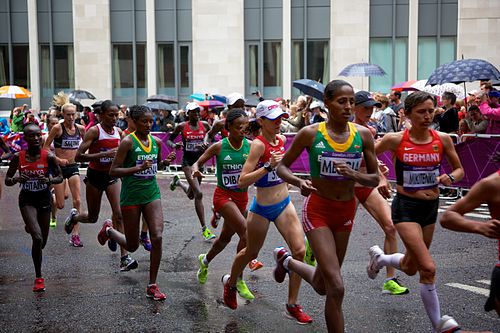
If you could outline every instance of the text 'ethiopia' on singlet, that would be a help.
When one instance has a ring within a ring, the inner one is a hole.
[[[238,186],[238,181],[240,177],[241,171],[250,151],[250,145],[245,137],[243,140],[242,145],[239,149],[235,149],[231,144],[228,138],[223,138],[221,144],[221,150],[216,159],[217,185],[218,187],[232,191],[243,192],[247,191],[247,189],[240,189]]]
[[[80,145],[82,140],[81,137],[80,132],[77,126],[75,124],[75,134],[71,135],[67,132],[66,128],[63,123],[61,123],[62,133],[63,134],[59,137],[54,138],[54,147],[57,148],[65,149],[70,150],[74,150],[78,149]]]
[[[205,127],[200,120],[198,123],[198,129],[191,129],[189,122],[186,122],[184,128],[182,132],[182,136],[184,143],[184,153],[192,154],[193,153],[202,153],[202,147],[206,133]]]
[[[49,189],[49,185],[41,181],[41,178],[48,177],[49,175],[49,168],[47,159],[48,151],[43,148],[40,153],[40,157],[37,161],[30,162],[26,160],[26,150],[19,152],[19,164],[18,168],[20,175],[25,175],[29,178],[25,183],[20,183],[21,191],[36,192],[44,191]]]
[[[309,152],[309,158],[311,177],[319,177],[334,180],[352,180],[336,172],[335,163],[344,162],[353,170],[358,171],[361,165],[362,159],[362,140],[355,124],[348,122],[349,132],[349,138],[343,143],[337,143],[328,134],[325,122],[319,123],[315,138]]]
[[[92,154],[100,153],[106,151],[111,150],[118,147],[120,143],[120,134],[117,127],[113,127],[112,134],[108,133],[102,128],[101,124],[98,124],[97,127],[99,134],[98,139],[92,143],[89,149],[89,153]],[[101,157],[98,162],[93,160],[89,164],[89,168],[100,171],[109,171],[114,157]]]
[[[263,167],[266,162],[270,161],[271,155],[274,154],[284,154],[285,151],[284,146],[284,142],[282,138],[278,135],[276,137],[277,144],[273,147],[261,134],[254,139],[262,141],[265,146],[265,150],[263,155],[261,156],[257,165],[257,169]],[[257,187],[271,187],[282,183],[284,182],[277,174],[275,169],[265,175],[256,182],[255,185]]]
[[[438,133],[433,130],[429,130],[432,137],[432,141],[425,144],[417,144],[411,141],[408,128],[403,133],[402,140],[395,153],[395,167],[397,184],[403,186],[405,191],[415,191],[425,189],[431,189],[437,187],[438,183],[437,179],[440,173],[440,168],[443,152],[443,146]]]
[[[122,178],[122,184],[120,198],[120,205],[123,206],[145,204],[160,198],[160,191],[156,180],[157,166],[157,158],[159,150],[155,140],[151,135],[148,135],[148,146],[143,145],[134,132],[130,136],[132,139],[132,148],[128,153],[123,164],[124,169],[140,165],[149,160],[153,163],[150,168],[137,172],[132,175],[126,176]]]

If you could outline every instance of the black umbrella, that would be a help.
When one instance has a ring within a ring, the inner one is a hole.
[[[175,98],[175,97],[162,94],[157,94],[159,95],[153,95],[147,98],[147,101],[150,102],[161,102],[169,104],[178,104],[178,102]]]
[[[444,64],[436,68],[427,81],[426,85],[436,85],[446,83],[463,83],[484,80],[484,81],[493,80],[500,80],[500,73],[496,67],[487,61],[480,59],[462,59]]]
[[[96,99],[96,97],[91,93],[85,90],[72,90],[74,91],[70,91],[68,95],[70,99],[80,100],[83,99]]]
[[[103,102],[104,101],[101,100],[97,101],[90,106],[94,109],[96,108],[100,108]]]
[[[493,86],[500,86],[500,80],[493,80],[492,83]]]
[[[298,89],[305,94],[313,97],[321,101],[323,100],[323,93],[325,88],[324,85],[319,82],[309,79],[299,79],[301,80],[297,80],[293,81],[293,87],[297,88]]]
[[[257,105],[260,101],[258,97],[254,95],[253,95],[250,97],[246,98],[244,106],[245,105],[247,107],[256,107]]]
[[[165,110],[172,111],[173,109],[173,107],[169,104],[160,101],[157,101],[153,102],[148,102],[143,105],[146,106],[151,109],[161,110]]]

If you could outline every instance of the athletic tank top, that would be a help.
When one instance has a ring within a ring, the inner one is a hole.
[[[239,192],[246,192],[247,188],[241,190],[238,186],[238,181],[240,177],[241,171],[250,151],[250,145],[245,137],[243,140],[242,145],[239,149],[235,149],[230,143],[228,138],[222,138],[221,149],[217,157],[216,162],[217,186],[223,189]]]
[[[70,150],[74,150],[78,149],[81,142],[81,136],[78,128],[75,124],[75,133],[72,135],[69,134],[66,129],[63,123],[61,123],[62,133],[62,135],[53,139],[55,148],[58,148]]]
[[[184,145],[183,149],[185,154],[199,154],[202,152],[201,147],[204,141],[204,136],[205,138],[206,132],[205,127],[200,120],[198,123],[198,129],[192,129],[189,124],[189,122],[186,122],[184,128],[182,132],[182,136]]]
[[[120,140],[120,134],[117,127],[113,127],[113,132],[110,134],[105,131],[102,127],[100,123],[96,125],[99,133],[98,139],[92,143],[89,149],[89,154],[94,154],[110,150],[119,146]],[[89,168],[100,171],[109,171],[111,165],[114,157],[102,157],[98,160],[93,160],[89,162]]]
[[[283,154],[285,151],[284,146],[284,142],[279,135],[276,136],[277,146],[272,146],[261,134],[254,139],[259,140],[264,143],[265,147],[264,154],[261,156],[257,165],[257,169],[263,167],[265,163],[269,161],[272,154],[277,153]],[[269,172],[257,181],[255,184],[256,187],[271,187],[285,182],[277,175],[276,170],[272,170],[274,171]]]
[[[123,168],[130,168],[141,164],[148,160],[152,160],[152,166],[148,169],[137,172],[132,175],[126,176],[122,178],[122,184],[120,198],[120,202],[121,206],[128,206],[148,203],[160,198],[160,191],[156,180],[158,148],[156,142],[152,136],[148,135],[149,144],[146,146],[138,139],[135,133],[130,134],[132,141],[132,148],[128,153],[123,164]]]
[[[416,144],[411,141],[408,128],[403,133],[402,140],[395,153],[395,167],[397,184],[403,186],[405,191],[415,191],[425,189],[432,189],[438,187],[438,182],[437,178],[440,173],[440,168],[443,152],[443,146],[440,138],[438,132],[433,130],[429,130],[432,136],[432,142],[424,144]]]
[[[20,183],[21,191],[34,192],[38,192],[42,191],[49,190],[49,185],[40,181],[41,177],[49,177],[49,169],[47,157],[49,151],[43,148],[40,153],[40,158],[34,162],[30,162],[26,160],[26,155],[27,151],[24,150],[19,152],[19,164],[18,168],[20,175],[26,175],[30,178],[24,183]]]
[[[353,170],[358,171],[362,161],[362,139],[354,123],[348,122],[349,132],[349,138],[343,143],[336,143],[329,135],[326,126],[326,122],[320,122],[318,128],[314,141],[309,151],[309,160],[311,177],[320,178],[324,178],[332,180],[352,180],[336,172],[334,162],[343,162],[350,166]]]

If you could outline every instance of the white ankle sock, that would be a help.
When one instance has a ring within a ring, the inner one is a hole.
[[[399,253],[395,253],[393,254],[383,254],[379,256],[378,260],[378,264],[379,268],[387,266],[390,266],[400,270],[401,269],[400,264],[401,261],[404,256],[404,254]]]
[[[289,271],[288,266],[289,261],[292,259],[292,256],[290,255],[286,257],[283,262],[283,267],[288,271]]]
[[[209,263],[207,259],[207,258],[206,254],[204,257],[203,255],[202,263],[206,266],[208,266]]]
[[[436,289],[435,284],[424,284],[420,283],[420,294],[426,311],[429,318],[430,319],[434,329],[436,329],[440,322],[441,317],[439,300]]]

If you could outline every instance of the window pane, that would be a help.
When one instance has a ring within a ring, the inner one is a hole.
[[[189,66],[189,47],[187,46],[180,46],[180,87],[183,88],[189,88],[190,86],[190,82],[189,73],[190,75]]]
[[[407,38],[397,38],[395,42],[395,55],[394,59],[395,65],[394,82],[390,83],[393,85],[402,82],[407,81]]]
[[[49,45],[40,45],[40,81],[41,87],[42,97],[49,97],[54,94],[53,90],[51,86],[51,77],[50,73],[51,69],[50,54],[50,50]]]
[[[328,41],[308,41],[307,46],[307,78],[324,83],[328,83],[329,79],[329,54]]]
[[[8,46],[6,45],[0,45],[0,86],[7,85],[10,83],[9,68]]]
[[[22,86],[29,89],[30,80],[29,77],[29,50],[28,45],[13,45],[12,49],[13,51],[14,83],[13,81],[14,85]]]
[[[147,92],[147,72],[146,53],[146,49],[145,44],[136,44],[136,66],[137,88],[137,96],[146,96]],[[142,100],[138,100],[138,104],[142,102]]]
[[[437,66],[436,61],[436,50],[437,52],[436,43],[436,37],[419,37],[418,42],[418,63],[417,76],[419,80],[427,79]]]
[[[134,89],[133,74],[133,60],[132,45],[113,45],[113,81],[114,95],[119,97],[130,96],[134,95],[133,87]]]
[[[282,65],[281,42],[264,42],[264,87],[264,95],[267,98],[272,98],[281,97],[282,93]]]
[[[456,57],[455,46],[455,37],[442,37],[440,40],[440,46],[439,65],[454,61]]]
[[[291,57],[292,63],[292,70],[291,68],[292,76],[292,81],[301,79],[305,78],[304,75],[304,45],[303,41],[292,41],[292,53]],[[298,97],[301,93],[300,91],[292,86],[292,97]]]
[[[384,92],[388,92],[392,86],[392,79],[393,75],[392,70],[392,60],[393,56],[392,51],[392,38],[372,38],[370,42],[370,63],[380,65],[388,75],[382,76],[371,76],[369,79],[369,88],[371,91]]]
[[[247,79],[249,84],[248,85],[249,92],[252,93],[259,90],[259,67],[258,60],[259,58],[258,45],[249,45],[248,53],[248,77]]]
[[[174,44],[164,44],[162,45],[158,45],[158,88],[160,89],[160,93],[165,94],[175,94],[173,89],[175,89],[175,82],[174,59]],[[168,93],[166,88],[171,88]]]
[[[74,87],[74,71],[73,50],[73,46],[67,45],[53,45],[54,53],[54,87],[56,91],[63,90],[68,90]]]

